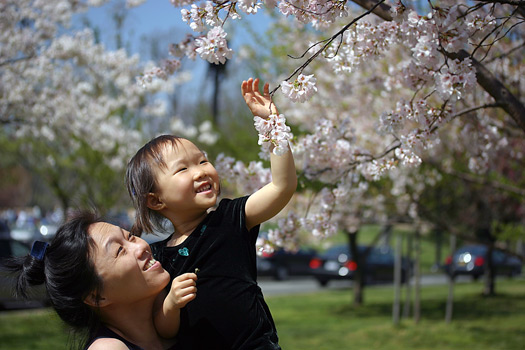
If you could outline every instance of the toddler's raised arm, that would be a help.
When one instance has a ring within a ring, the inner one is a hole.
[[[296,189],[297,183],[296,171],[292,153],[288,145],[288,150],[282,155],[277,156],[272,152],[270,157],[272,182],[268,184],[250,196],[245,207],[247,229],[250,229],[259,224],[275,216],[284,208],[291,198]],[[263,118],[267,118],[272,114],[279,114],[274,104],[269,93],[269,86],[267,82],[264,86],[262,95],[259,91],[259,79],[254,80],[251,78],[247,81],[243,81],[241,88],[243,96],[253,115]]]

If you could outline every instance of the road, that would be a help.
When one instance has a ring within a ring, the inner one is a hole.
[[[352,281],[348,280],[334,281],[330,281],[327,287],[321,287],[314,278],[304,277],[299,278],[295,278],[285,281],[276,281],[269,278],[259,278],[259,284],[265,296],[285,295],[296,294],[309,293],[326,290],[347,289],[352,287]],[[448,282],[447,277],[443,274],[436,275],[423,276],[421,283],[423,285],[430,285],[445,284]],[[456,280],[456,282],[464,282],[471,281],[470,277],[464,276],[459,276]]]

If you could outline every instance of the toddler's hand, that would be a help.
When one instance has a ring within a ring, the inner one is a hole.
[[[243,81],[241,85],[242,94],[249,108],[254,116],[258,116],[262,118],[267,119],[269,115],[274,114],[278,114],[278,111],[275,105],[272,101],[269,92],[269,85],[267,82],[264,86],[262,95],[259,91],[259,80],[257,77],[254,81],[251,77],[248,81]]]
[[[170,291],[167,297],[171,300],[175,307],[179,308],[183,308],[189,302],[194,299],[195,299],[197,290],[196,285],[197,275],[194,273],[186,273],[176,277],[172,282]]]

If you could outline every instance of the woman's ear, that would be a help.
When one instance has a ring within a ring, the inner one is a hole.
[[[165,204],[162,201],[157,195],[153,193],[149,193],[147,196],[147,207],[153,210],[157,211],[161,210],[165,208]]]
[[[111,302],[103,297],[99,295],[97,296],[96,292],[91,292],[84,300],[84,303],[92,307],[98,308],[107,306],[111,304]]]

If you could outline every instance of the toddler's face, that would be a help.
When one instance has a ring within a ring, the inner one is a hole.
[[[166,166],[165,168],[157,168],[155,172],[159,199],[165,204],[168,210],[177,211],[177,214],[190,215],[194,215],[205,211],[216,204],[219,191],[219,177],[217,172],[213,165],[209,162],[205,154],[189,140],[182,139],[180,143],[175,148],[168,144],[162,153]]]

